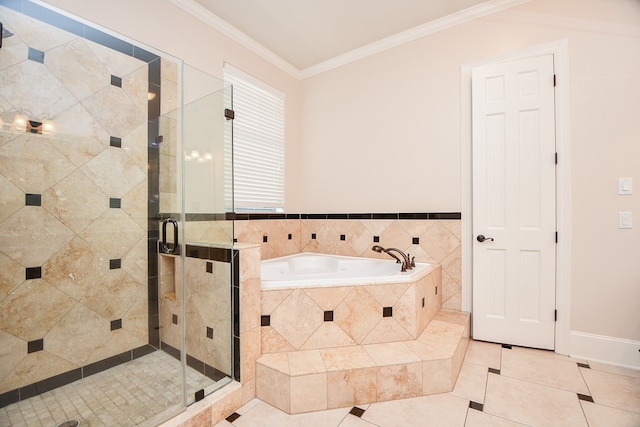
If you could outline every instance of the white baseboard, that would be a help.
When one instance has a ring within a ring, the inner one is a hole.
[[[640,370],[640,341],[635,341],[574,331],[570,331],[569,352],[570,356],[596,362],[600,362],[623,367]]]

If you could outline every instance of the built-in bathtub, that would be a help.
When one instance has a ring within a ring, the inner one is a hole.
[[[268,353],[389,342],[416,339],[441,307],[441,267],[435,264],[417,263],[414,269],[401,273],[401,265],[392,260],[340,256],[311,253],[302,253],[261,262],[261,289],[262,353]]]
[[[427,263],[416,263],[415,267],[405,272],[401,272],[401,265],[393,260],[389,260],[310,253],[301,253],[274,259],[261,261],[261,278],[263,290],[290,289],[301,287],[331,287],[350,285],[368,285],[398,283],[408,283],[417,281],[431,270],[432,265]]]

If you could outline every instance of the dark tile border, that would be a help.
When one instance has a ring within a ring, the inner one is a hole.
[[[261,220],[284,219],[307,219],[311,220],[315,219],[326,220],[365,220],[369,219],[392,220],[461,220],[461,212],[442,212],[420,213],[310,213],[296,214],[274,213],[237,213],[231,212],[224,215],[226,220]],[[196,219],[195,215],[199,215],[203,218],[208,214],[187,214],[187,219],[191,215],[192,220],[205,220],[205,219]],[[171,214],[161,214],[165,216]]]
[[[54,376],[4,393],[0,394],[0,408],[4,407],[68,384],[78,380],[103,371],[151,353],[158,350],[150,345],[145,345],[99,361]]]

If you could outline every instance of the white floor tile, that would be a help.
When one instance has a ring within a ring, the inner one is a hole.
[[[524,380],[581,394],[589,395],[589,391],[576,362],[567,359],[541,356],[534,353],[505,349],[502,353],[502,362],[501,375],[507,377]]]
[[[591,362],[590,360],[589,365],[592,370],[602,371],[605,372],[614,373],[620,375],[632,377],[636,378],[640,378],[640,369],[634,369],[616,366],[597,362]]]
[[[468,361],[472,363],[496,369],[500,369],[501,361],[501,356],[502,346],[499,344],[485,342],[481,341],[471,340],[469,344],[465,358]]]
[[[270,405],[263,402],[259,402],[245,414],[234,421],[233,425],[237,427],[327,427],[338,426],[341,421],[347,416],[350,408],[345,408],[307,413],[294,415],[289,415]]]
[[[469,402],[447,393],[421,397],[372,404],[367,411],[363,414],[362,419],[374,424],[385,427],[422,427],[427,426],[450,427],[463,427]]]
[[[344,419],[339,425],[339,427],[384,427],[365,421],[358,417],[351,415],[347,415]]]
[[[526,427],[525,425],[509,420],[505,419],[469,408],[465,424],[465,427]]]
[[[488,376],[487,389],[483,412],[524,424],[539,427],[588,427],[576,393],[566,391],[500,375],[491,374]]]
[[[465,360],[463,364],[454,389],[452,394],[461,398],[480,403],[484,403],[488,371],[488,367],[474,364]]]
[[[618,427],[636,427],[640,426],[640,414],[626,411],[592,403],[590,402],[582,401],[581,404],[590,427],[609,427],[613,426]]]
[[[590,390],[595,403],[637,413],[640,413],[640,378],[631,377],[590,369],[581,368],[581,371]]]

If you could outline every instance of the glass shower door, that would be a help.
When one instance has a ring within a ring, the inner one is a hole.
[[[183,107],[169,112],[160,117],[160,212],[161,226],[170,230],[161,234],[170,242],[160,250],[160,273],[159,324],[161,348],[186,362],[185,374],[186,404],[196,401],[231,381],[233,371],[232,360],[232,223],[225,218],[225,186],[224,164],[230,159],[225,156],[225,132],[229,133],[231,122],[224,117],[225,108],[229,108],[231,88],[219,80],[189,66],[181,70]],[[179,244],[172,254],[161,253],[173,247],[173,219],[178,220]]]

